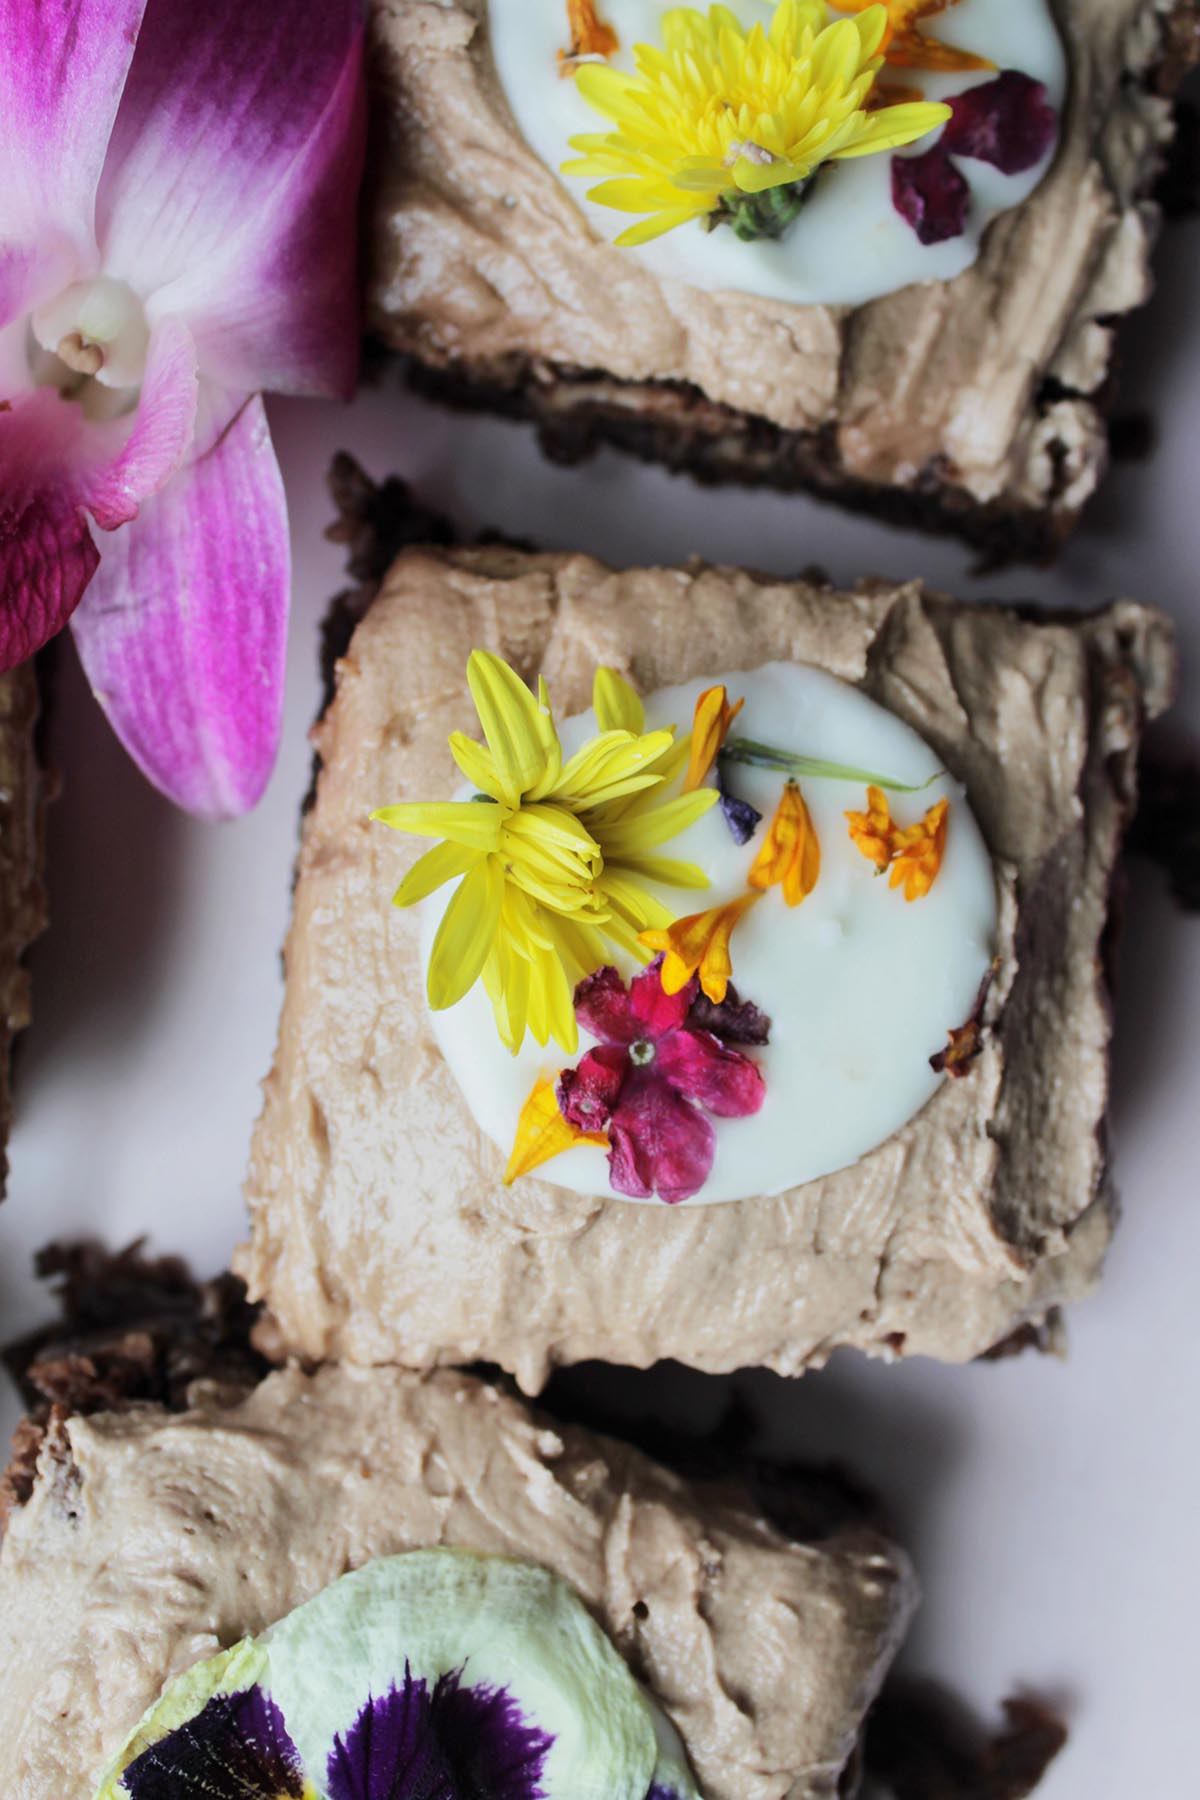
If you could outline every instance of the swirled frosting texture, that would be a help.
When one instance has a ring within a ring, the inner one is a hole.
[[[614,572],[587,558],[487,551],[405,553],[394,566],[340,665],[337,698],[316,732],[322,770],[301,853],[279,1045],[255,1139],[247,1188],[253,1231],[238,1268],[275,1317],[275,1340],[306,1356],[419,1365],[496,1360],[534,1392],[555,1364],[594,1358],[642,1366],[668,1356],[714,1371],[759,1364],[795,1374],[840,1344],[966,1360],[1091,1287],[1112,1228],[1103,1141],[1110,1018],[1099,953],[1141,721],[1164,706],[1173,671],[1169,628],[1159,615],[1126,603],[1079,622],[1036,622],[1002,609],[960,606],[915,584],[844,592],[702,567]],[[914,727],[964,789],[997,869],[999,966],[989,995],[984,1049],[965,1079],[946,1082],[920,1114],[855,1165],[780,1194],[698,1209],[649,1208],[564,1191],[532,1176],[503,1188],[504,1154],[480,1131],[436,1045],[424,1001],[418,921],[387,901],[421,847],[367,822],[380,802],[451,797],[460,783],[446,740],[472,713],[463,670],[475,645],[494,649],[527,677],[543,671],[564,714],[587,706],[596,665],[619,667],[645,692],[725,667],[751,669],[773,660],[810,662],[854,684]]]
[[[11,1800],[89,1800],[104,1765],[169,1678],[248,1633],[258,1633],[346,1572],[378,1556],[442,1544],[536,1561],[562,1576],[575,1590],[677,1726],[707,1800],[832,1800],[871,1700],[913,1609],[915,1586],[903,1555],[874,1533],[840,1533],[813,1544],[789,1542],[738,1499],[701,1493],[627,1448],[580,1431],[553,1429],[515,1400],[463,1375],[327,1369],[310,1378],[293,1369],[272,1376],[236,1405],[201,1390],[180,1417],[155,1408],[68,1422],[65,1437],[47,1440],[33,1497],[13,1514],[0,1553],[0,1781]]]

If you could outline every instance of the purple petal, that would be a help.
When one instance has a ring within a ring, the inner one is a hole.
[[[656,1041],[684,1024],[690,1007],[699,989],[698,980],[694,977],[675,995],[667,995],[663,989],[661,975],[663,959],[660,955],[633,979],[630,988],[630,1005],[636,1036]]]
[[[970,192],[966,181],[940,144],[921,155],[893,157],[891,167],[893,204],[924,245],[931,245],[961,235],[964,230],[970,202]]]
[[[714,1036],[704,1031],[680,1030],[662,1042],[658,1048],[657,1065],[661,1072],[677,1091],[719,1117],[743,1117],[759,1112],[765,1098],[765,1084],[759,1067],[738,1050],[726,1047]]]
[[[719,1004],[711,1001],[701,992],[697,994],[688,1016],[688,1027],[709,1032],[725,1044],[763,1046],[770,1041],[771,1020],[753,1001],[743,1001],[732,981],[728,986],[725,1000]]]
[[[242,1693],[214,1697],[196,1716],[143,1751],[123,1772],[122,1783],[134,1800],[267,1800],[299,1800],[306,1790],[300,1759],[276,1704],[256,1686]]]
[[[528,1723],[508,1690],[463,1684],[460,1671],[440,1677],[431,1696],[426,1683],[406,1671],[403,1684],[369,1700],[345,1737],[336,1738],[326,1771],[330,1800],[462,1800],[471,1795],[487,1796],[487,1800],[543,1800],[542,1770],[553,1739]]]
[[[274,761],[280,729],[290,572],[285,498],[260,398],[247,402],[216,446],[143,507],[137,521],[103,543],[101,563],[73,626],[88,678],[123,743],[151,781],[184,808],[205,817],[229,817],[249,809],[260,796]]]
[[[0,325],[95,268],[94,203],[109,140],[147,0],[6,0],[0,46],[0,242],[15,247],[0,279]]]
[[[205,375],[231,388],[349,394],[357,364],[356,202],[363,150],[362,28],[358,0],[325,0],[301,11],[273,0],[155,0],[141,33],[100,188],[96,221],[106,263],[153,297],[152,316],[177,311],[194,329]]]
[[[627,1051],[621,1046],[603,1045],[598,1049],[588,1052],[577,1067],[565,1070],[560,1078],[558,1090],[559,1107],[564,1118],[579,1130],[592,1132],[603,1131],[607,1126],[618,1101],[630,1065]]]
[[[27,659],[61,630],[77,607],[99,560],[85,516],[74,499],[51,482],[33,491],[3,479],[6,447],[0,430],[0,669],[9,670]]]
[[[1043,84],[1016,70],[1005,70],[996,78],[976,86],[948,100],[953,114],[945,126],[937,148],[948,154],[984,160],[1010,176],[1034,168],[1053,147],[1059,123]]]
[[[603,1043],[626,1046],[639,1035],[639,1027],[633,1016],[625,985],[615,966],[604,966],[578,984],[573,997],[577,1023]]]
[[[626,1084],[619,1107],[610,1124],[609,1178],[614,1191],[643,1200],[655,1193],[670,1205],[682,1202],[700,1190],[710,1173],[715,1151],[715,1138],[712,1126],[702,1113],[676,1092],[658,1070],[635,1071]]]

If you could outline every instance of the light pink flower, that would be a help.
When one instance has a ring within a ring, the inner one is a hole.
[[[116,732],[150,779],[180,804],[207,817],[237,814],[255,803],[271,770],[279,735],[290,572],[286,509],[260,392],[346,396],[354,384],[358,333],[355,215],[364,134],[359,0],[7,0],[0,46],[0,668],[19,664],[71,620],[88,677]]]

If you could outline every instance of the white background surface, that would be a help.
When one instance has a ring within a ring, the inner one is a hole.
[[[1118,469],[1057,569],[976,578],[965,549],[862,523],[804,500],[729,491],[715,495],[608,455],[576,472],[546,466],[523,427],[446,416],[391,390],[366,393],[351,410],[281,403],[272,415],[294,512],[297,585],[286,737],[276,776],[258,814],[233,826],[206,829],[174,815],[123,760],[70,659],[59,693],[54,750],[65,788],[52,818],[49,875],[53,926],[34,956],[35,1022],[22,1047],[8,1199],[0,1214],[0,1336],[34,1325],[47,1307],[29,1273],[33,1249],[54,1236],[86,1233],[186,1252],[205,1273],[223,1265],[244,1224],[239,1189],[260,1080],[271,1060],[298,809],[310,772],[306,733],[317,704],[317,622],[341,580],[340,553],[321,539],[331,513],[322,478],[331,451],[346,446],[377,476],[399,469],[468,528],[493,525],[554,547],[582,547],[617,562],[672,561],[697,553],[789,574],[816,561],[838,576],[920,574],[959,593],[1087,605],[1121,592],[1162,604],[1178,619],[1185,666],[1178,722],[1200,729],[1200,461],[1200,341],[1193,322],[1200,275],[1200,222],[1170,228],[1160,257],[1163,291],[1127,334],[1123,409],[1151,408],[1160,434],[1153,459]],[[1200,923],[1175,912],[1156,872],[1137,870],[1130,898],[1119,1003],[1114,1105],[1117,1173],[1127,1213],[1101,1294],[1073,1316],[1066,1364],[1034,1357],[956,1370],[920,1362],[885,1368],[843,1352],[825,1372],[792,1384],[758,1374],[739,1377],[776,1449],[850,1459],[886,1491],[921,1571],[926,1599],[905,1658],[910,1667],[948,1680],[983,1709],[1023,1685],[1058,1699],[1072,1718],[1073,1740],[1043,1789],[1045,1800],[1181,1800],[1195,1792],[1200,1397],[1200,1211],[1195,1153],[1200,1045]],[[715,1419],[726,1384],[665,1371],[613,1385],[627,1401]],[[4,1393],[0,1429],[16,1421],[16,1403]]]

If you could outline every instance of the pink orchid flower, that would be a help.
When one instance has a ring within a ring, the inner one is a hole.
[[[615,1192],[644,1199],[655,1194],[671,1205],[692,1197],[706,1183],[715,1155],[715,1133],[705,1111],[720,1117],[749,1117],[761,1108],[767,1090],[759,1067],[735,1046],[737,1040],[765,1042],[770,1025],[756,1007],[739,1002],[736,994],[728,1008],[703,1000],[695,977],[677,994],[663,991],[661,956],[634,978],[627,990],[616,968],[605,966],[579,984],[574,997],[577,1022],[600,1041],[574,1068],[563,1071],[558,1088],[559,1108],[566,1120],[581,1131],[608,1131],[610,1181]]]
[[[347,396],[355,380],[358,332],[355,217],[363,147],[362,28],[357,0],[7,0],[0,49],[0,668],[21,663],[70,621],[90,683],[119,737],[150,779],[183,807],[210,818],[241,813],[258,800],[273,765],[280,729],[290,567],[285,501],[261,392]]]

